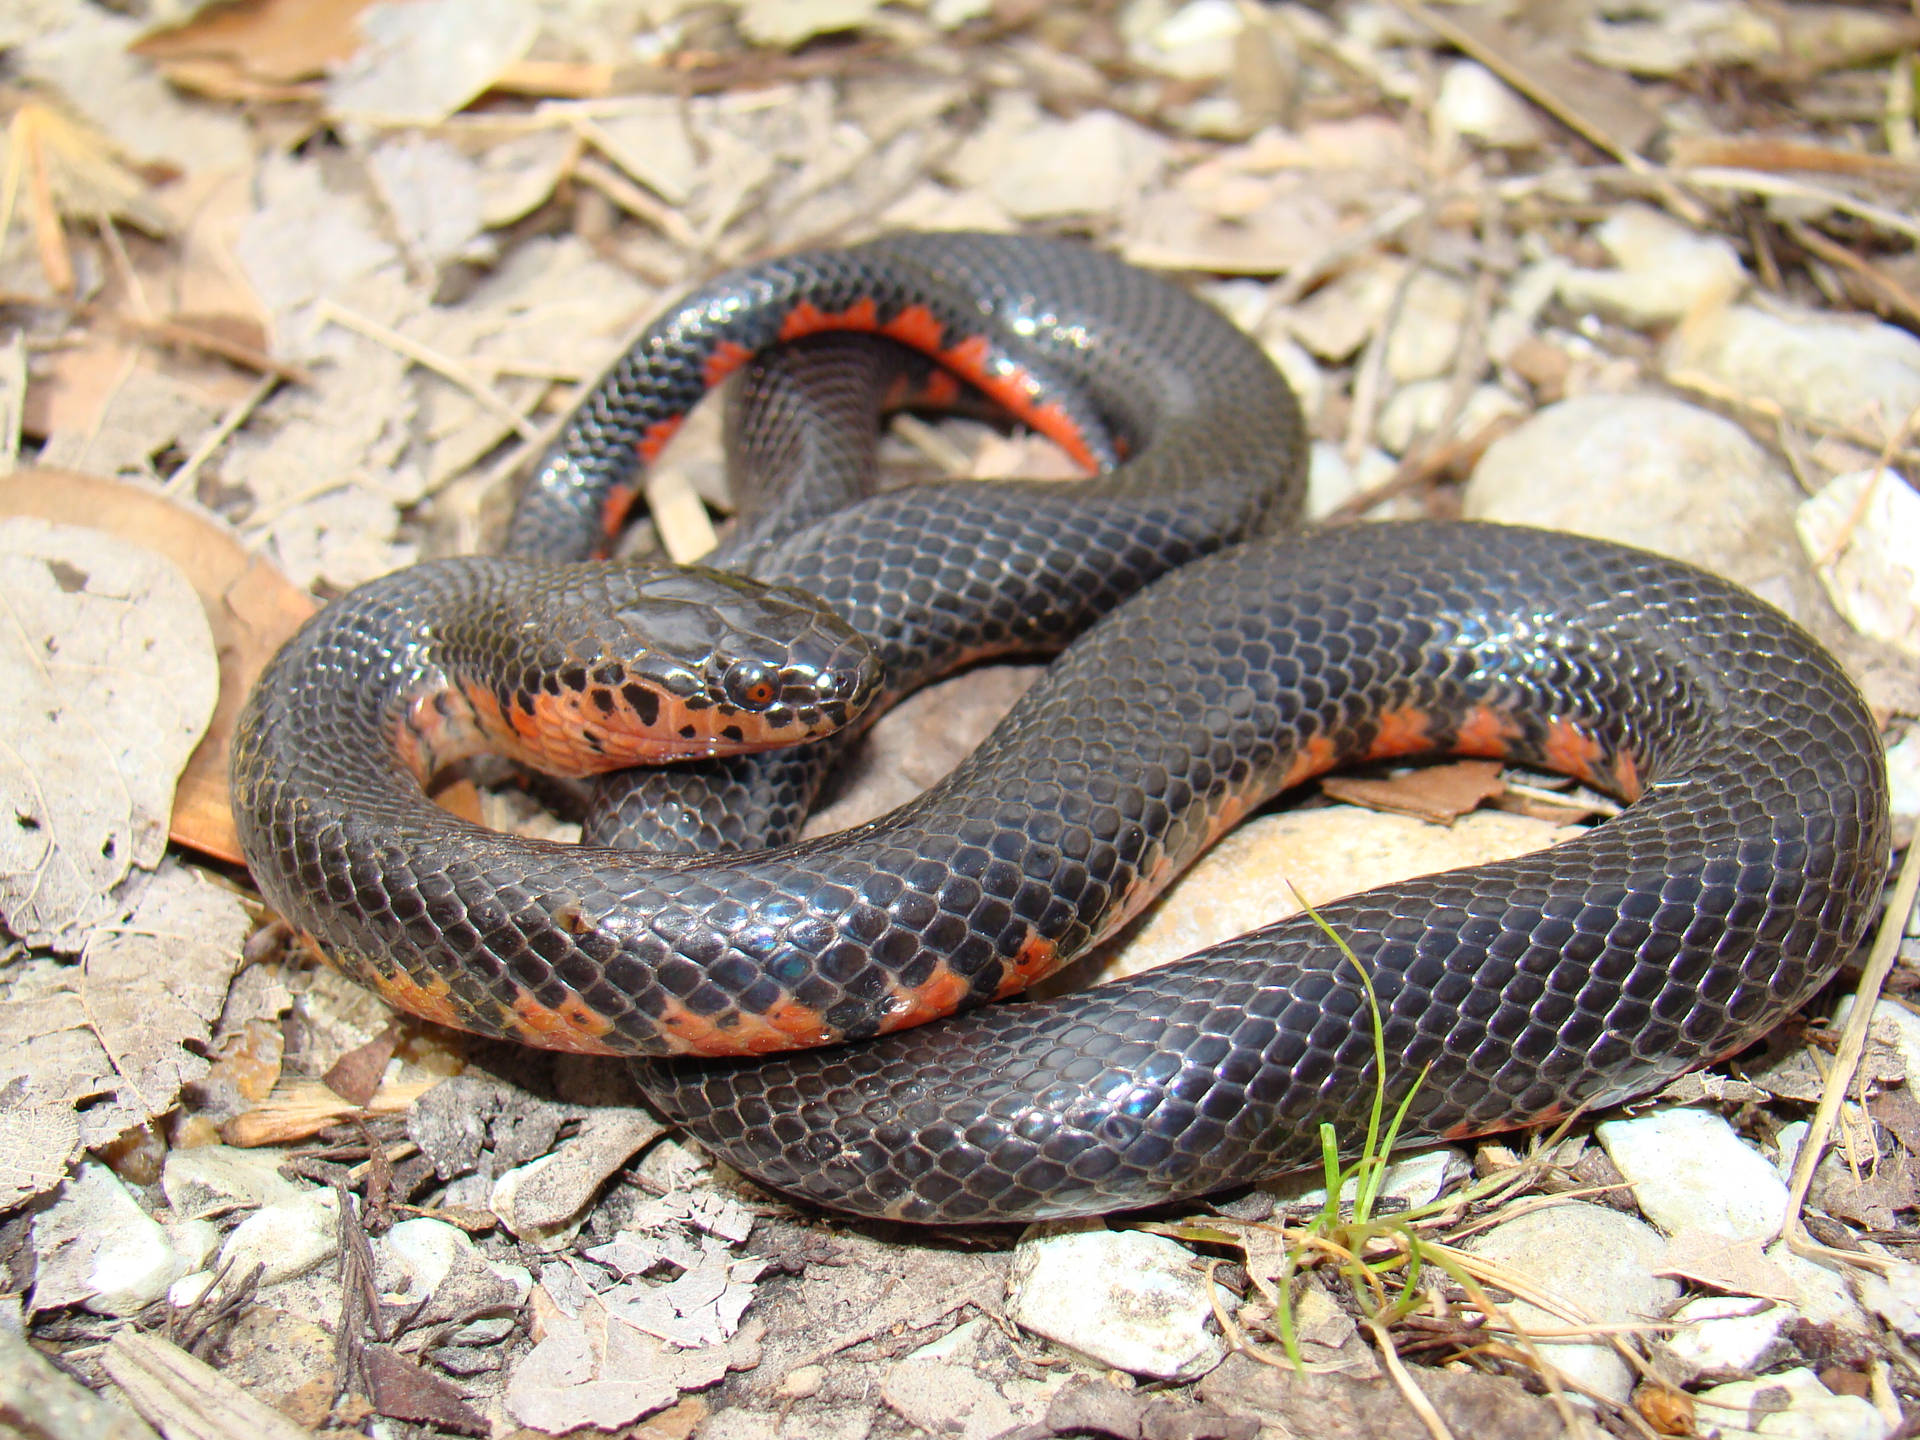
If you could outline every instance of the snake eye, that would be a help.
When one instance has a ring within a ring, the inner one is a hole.
[[[761,711],[772,705],[780,694],[776,671],[761,662],[742,660],[731,665],[722,677],[721,686],[726,702],[740,710]]]

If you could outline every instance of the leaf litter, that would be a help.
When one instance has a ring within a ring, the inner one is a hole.
[[[67,847],[9,855],[0,1013],[0,1253],[22,1289],[34,1258],[20,1219],[88,1153],[109,1161],[185,1262],[208,1240],[142,1190],[172,1150],[224,1139],[279,1146],[300,1181],[337,1190],[344,1245],[391,1286],[395,1225],[462,1252],[424,1300],[368,1306],[326,1268],[255,1292],[239,1276],[152,1310],[179,1346],[127,1329],[91,1359],[118,1321],[54,1306],[28,1332],[161,1425],[223,1359],[277,1409],[268,1423],[224,1380],[218,1433],[408,1422],[421,1435],[596,1428],[647,1436],[957,1433],[1237,1435],[1281,1423],[1329,1434],[1545,1434],[1564,1427],[1548,1348],[1496,1330],[1436,1271],[1403,1315],[1366,1327],[1310,1274],[1294,1300],[1309,1358],[1354,1370],[1296,1376],[1258,1336],[1285,1255],[1244,1225],[1242,1344],[1196,1388],[1138,1392],[1004,1321],[1008,1236],[909,1237],[800,1210],[722,1173],[646,1119],[615,1071],[484,1047],[386,1014],[273,928],[250,937],[247,892],[160,849],[164,839],[232,862],[220,749],[237,695],[307,604],[420,556],[486,548],[517,476],[575,395],[673,292],[726,263],[896,225],[1026,226],[1090,235],[1144,265],[1182,272],[1266,344],[1309,401],[1317,515],[1448,513],[1500,428],[1553,401],[1664,384],[1740,424],[1808,498],[1799,534],[1839,613],[1873,618],[1874,641],[1825,611],[1801,616],[1851,663],[1898,740],[1916,718],[1907,522],[1920,378],[1916,324],[1914,21],[1899,5],[1231,5],[1144,0],[1085,10],[949,0],[558,7],[259,0],[128,17],[48,0],[0,22],[0,44],[33,92],[0,94],[9,131],[0,302],[19,359],[0,456],[26,465],[0,493],[13,554],[21,682],[54,687],[5,717],[14,814],[59,822]],[[1910,1341],[1918,1123],[1894,1020],[1880,1020],[1863,1066],[1823,1027],[1675,1088],[1669,1100],[1722,1110],[1770,1156],[1842,1085],[1830,1149],[1810,1175],[1804,1233],[1858,1271],[1871,1318],[1799,1321],[1773,1373],[1780,1405],[1857,1400],[1890,1431],[1920,1392]],[[1422,1223],[1438,1243],[1539,1204],[1618,1184],[1597,1150],[1483,1146],[1476,1159],[1496,1190],[1457,1192]],[[1479,765],[1327,784],[1321,814],[1348,798],[1449,822],[1486,800],[1554,823],[1605,804]],[[1020,679],[955,683],[893,721],[837,814],[913,793],[963,749],[939,725],[1008,704]],[[1782,1252],[1686,1229],[1665,1238],[1665,1268],[1705,1293],[1807,1298]],[[1005,473],[1006,438],[961,422],[898,429],[888,445],[918,472]],[[1630,1402],[1602,1396],[1584,1427],[1637,1436],[1722,1412],[1643,1369]],[[1740,351],[1844,314],[1865,339],[1832,395],[1799,354],[1742,369]],[[648,485],[662,541],[680,554],[671,518],[727,502],[711,461],[674,455]],[[118,704],[134,717],[63,768],[36,714]],[[46,641],[70,664],[124,680],[124,693],[52,667]],[[1920,989],[1907,958],[1887,978],[1895,997]],[[538,1273],[530,1298],[494,1270]]]

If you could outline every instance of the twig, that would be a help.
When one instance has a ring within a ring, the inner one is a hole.
[[[166,481],[162,488],[164,494],[176,497],[190,492],[200,470],[262,403],[272,395],[282,382],[278,375],[268,374],[260,379],[249,393],[230,408],[207,434],[183,464]]]
[[[322,297],[315,308],[320,320],[337,324],[362,335],[443,377],[467,392],[483,407],[511,428],[521,439],[530,440],[538,433],[537,428],[460,362],[441,352],[367,317],[347,309],[331,299]]]
[[[1806,1230],[1802,1216],[1813,1175],[1865,1049],[1867,1034],[1876,1001],[1898,955],[1899,945],[1920,887],[1920,843],[1910,844],[1875,938],[1815,1113],[1800,1146],[1790,1183],[1787,1211],[1779,1233],[1794,1253],[1885,1271],[1892,1263],[1879,1257],[1836,1250],[1816,1242]]]

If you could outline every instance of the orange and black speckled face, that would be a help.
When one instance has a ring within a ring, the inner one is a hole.
[[[395,738],[402,761],[423,780],[452,762],[480,752],[492,752],[547,773],[579,777],[621,768],[800,744],[830,733],[857,716],[879,688],[879,664],[866,642],[807,596],[699,569],[617,564],[546,568],[548,580],[510,613],[498,602],[476,604],[472,618],[443,626],[436,640],[437,671],[404,705]]]

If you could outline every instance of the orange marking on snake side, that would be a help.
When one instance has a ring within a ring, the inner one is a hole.
[[[703,366],[703,381],[708,389],[716,387],[753,357],[755,351],[734,341],[724,340],[717,343]]]
[[[1600,768],[1606,752],[1601,741],[1570,720],[1560,719],[1550,723],[1544,748],[1545,759],[1553,769],[1604,789],[1609,788],[1610,776]]]
[[[944,359],[941,343],[946,329],[931,309],[925,306],[910,305],[904,307],[884,325],[874,325],[877,331],[937,359]]]
[[[1521,728],[1511,715],[1490,705],[1480,705],[1471,710],[1457,727],[1454,748],[1458,754],[1488,758],[1505,758],[1513,744],[1522,737]]]
[[[1037,933],[1031,933],[1013,957],[995,991],[996,999],[1019,993],[1054,971],[1059,965],[1058,947],[1055,942]]]
[[[679,1002],[671,1000],[655,1022],[676,1053],[713,1057],[758,1055],[819,1045],[838,1038],[815,1011],[791,1001],[764,1016],[734,1010],[722,1017],[710,1018],[698,1015]]]
[[[1334,743],[1330,737],[1323,735],[1314,735],[1309,737],[1296,753],[1282,782],[1282,789],[1290,788],[1333,768],[1338,758]]]
[[[809,301],[801,301],[783,319],[778,335],[780,341],[790,341],[821,333],[847,330],[886,333],[879,324],[877,302],[871,298],[863,298],[841,311],[824,311]]]
[[[1615,758],[1613,769],[1615,793],[1622,799],[1630,803],[1639,799],[1645,790],[1633,755],[1623,750]]]
[[[620,1053],[619,1047],[608,1045],[603,1038],[612,1028],[611,1023],[589,1007],[576,995],[569,995],[557,1006],[547,1006],[529,993],[523,992],[511,1001],[511,1018],[502,1017],[509,1029],[520,1039],[534,1047],[577,1054],[600,1055]]]
[[[1552,1125],[1566,1118],[1571,1108],[1563,1101],[1555,1101],[1542,1110],[1530,1115],[1482,1124],[1462,1122],[1442,1132],[1441,1138],[1451,1141],[1474,1139],[1488,1135]]]
[[[1364,758],[1374,760],[1419,754],[1432,748],[1432,718],[1428,711],[1413,705],[1380,712],[1375,737]]]
[[[655,460],[681,428],[685,417],[680,414],[657,421],[640,437],[636,447],[643,461],[649,463]],[[632,504],[633,492],[629,489],[627,503]]]
[[[967,981],[942,964],[917,986],[896,986],[888,1002],[888,1011],[879,1023],[879,1033],[888,1033],[922,1024],[954,1013],[969,994],[970,987]]]
[[[354,971],[366,978],[389,1004],[411,1015],[452,1028],[469,1029],[472,1023],[465,1008],[455,997],[447,981],[437,976],[422,980],[397,969],[380,969],[364,964],[354,966]]]

